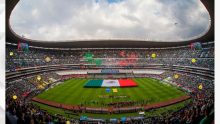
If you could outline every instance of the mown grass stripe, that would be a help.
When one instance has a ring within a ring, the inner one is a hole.
[[[107,88],[84,88],[84,85],[89,81],[86,79],[73,79],[66,81],[62,84],[58,85],[51,89],[37,96],[38,97],[44,99],[66,104],[71,104],[78,105],[85,102],[86,101],[88,102],[95,101],[107,103],[112,102],[118,102],[131,100],[136,101],[144,100],[148,99],[152,99],[153,100],[148,103],[153,103],[163,101],[170,99],[179,97],[184,95],[184,93],[183,92],[178,90],[177,88],[163,84],[158,80],[147,78],[134,78],[136,79],[132,79],[138,84],[138,87],[124,88],[116,88],[118,89],[118,93],[106,93],[105,90]],[[110,94],[117,95],[121,95],[130,96],[130,98],[116,99],[99,98],[99,96],[104,95],[112,95]],[[93,106],[100,106],[100,104],[96,105],[97,104],[90,104]]]

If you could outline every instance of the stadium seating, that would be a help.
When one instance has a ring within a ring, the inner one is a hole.
[[[95,66],[112,66],[110,67],[119,66],[127,67],[138,66],[145,66],[151,64],[161,64],[165,65],[168,63],[171,65],[175,65],[190,66],[197,67],[208,68],[212,70],[214,69],[213,65],[214,61],[213,56],[214,58],[214,47],[209,45],[205,45],[202,50],[193,50],[189,48],[175,49],[160,49],[150,50],[146,49],[146,50],[141,49],[131,50],[125,50],[126,56],[120,56],[120,50],[100,50],[90,50],[90,52],[94,54],[94,58],[102,60],[101,64]],[[62,52],[50,50],[40,50],[32,49],[27,52],[18,52],[16,47],[11,46],[6,48],[6,59],[8,60],[6,64],[6,68],[8,71],[26,67],[43,66],[47,65],[68,64],[82,64],[80,65],[92,64],[85,61],[83,57],[87,52],[83,50],[73,51],[66,51]],[[136,54],[136,58],[129,58],[129,54]],[[151,58],[151,53],[156,53],[157,57],[155,58]],[[192,64],[191,60],[192,58],[196,58],[197,62]],[[50,57],[51,61],[47,62],[45,59],[46,57]],[[14,52],[13,56],[10,56],[10,52]],[[121,64],[122,61],[127,64]]]
[[[162,49],[147,49],[125,50],[125,56],[120,56],[120,50],[116,49],[106,50],[107,49],[99,50],[90,50],[91,53],[94,53],[94,57],[102,60],[102,64],[88,63],[83,57],[87,50],[66,51],[62,52],[55,50],[39,50],[30,48],[29,52],[18,52],[16,47],[11,46],[7,46],[6,52],[7,56],[6,57],[7,61],[6,66],[7,71],[6,76],[7,85],[6,86],[6,93],[7,115],[12,121],[14,117],[18,118],[17,122],[28,123],[24,120],[32,120],[39,122],[44,122],[48,123],[52,121],[51,118],[57,118],[59,123],[64,123],[69,120],[71,123],[86,122],[104,122],[103,118],[87,118],[87,120],[73,119],[69,119],[59,115],[53,115],[49,114],[44,110],[37,107],[31,103],[22,104],[24,99],[27,101],[49,88],[60,84],[65,80],[72,78],[86,78],[91,79],[84,87],[100,87],[103,83],[102,79],[118,80],[119,84],[123,86],[123,82],[130,78],[147,77],[163,80],[169,77],[172,85],[175,85],[188,94],[192,99],[191,103],[185,105],[185,107],[173,112],[167,112],[149,117],[137,116],[139,117],[127,117],[127,123],[184,123],[188,122],[193,123],[197,123],[206,116],[205,113],[210,113],[211,117],[214,103],[214,83],[213,79],[214,71],[214,49],[213,45],[209,45],[203,46],[203,50],[195,50],[188,48]],[[109,109],[75,107],[73,113],[81,113],[85,111],[89,113],[109,113]],[[115,108],[114,113],[136,112],[142,108],[135,108],[125,107],[123,108]],[[135,58],[129,58],[129,54],[136,54]],[[156,53],[157,57],[152,59],[151,55],[152,53]],[[196,58],[197,62],[192,64],[191,58]],[[199,90],[197,86],[202,85],[205,90]],[[15,93],[17,96],[17,102],[12,98]],[[46,56],[51,58],[50,62],[45,61]],[[40,75],[42,80],[37,82],[36,78]],[[178,73],[181,78],[172,78]],[[21,115],[25,113],[25,119],[21,120]],[[14,53],[12,57],[10,51]],[[117,121],[121,121],[121,119],[116,119]]]

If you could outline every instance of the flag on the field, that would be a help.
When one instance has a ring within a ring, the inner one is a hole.
[[[108,93],[112,91],[111,90],[110,88],[106,88],[106,92]]]
[[[84,87],[88,87],[95,88],[103,86],[102,85],[103,80],[90,80],[84,85]]]
[[[114,88],[116,89],[112,89],[114,93],[117,93],[118,91],[118,89]]]
[[[95,88],[100,87],[134,87],[138,85],[132,80],[128,79],[121,79],[119,80],[90,80],[83,86],[88,88],[89,87],[93,88],[91,87],[97,87]]]
[[[104,80],[102,84],[102,87],[119,87],[120,85],[118,80]]]
[[[132,87],[137,86],[136,82],[132,81],[134,80],[126,79],[121,79],[119,80],[118,80],[121,88],[122,87]]]

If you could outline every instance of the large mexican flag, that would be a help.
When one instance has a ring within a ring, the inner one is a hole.
[[[83,86],[87,88],[91,88],[106,87],[133,87],[137,86],[136,82],[132,81],[134,80],[126,79],[122,79],[118,80],[90,80]]]

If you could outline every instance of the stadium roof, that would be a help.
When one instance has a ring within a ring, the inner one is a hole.
[[[19,41],[27,42],[32,46],[48,47],[53,48],[87,48],[94,47],[98,48],[111,47],[113,48],[118,47],[116,48],[122,47],[126,47],[130,48],[135,47],[141,48],[139,47],[169,47],[188,44],[192,42],[203,42],[214,41],[214,1],[212,0],[211,1],[203,0],[202,1],[209,13],[211,19],[210,28],[208,28],[202,36],[197,37],[193,37],[192,40],[185,39],[177,40],[175,41],[177,42],[170,42],[176,40],[169,40],[165,38],[164,39],[166,40],[156,40],[156,43],[155,40],[136,38],[130,38],[128,37],[127,39],[123,38],[98,38],[92,39],[94,38],[83,39],[65,40],[61,40],[54,42],[56,40],[49,40],[51,41],[45,40],[34,40],[25,38],[20,36],[13,31],[10,24],[10,19],[12,11],[19,1],[20,0],[10,0],[6,2],[7,11],[6,9],[6,24],[7,42],[16,43]],[[173,25],[178,25],[175,21]],[[99,2],[99,0],[98,1],[95,2]]]

